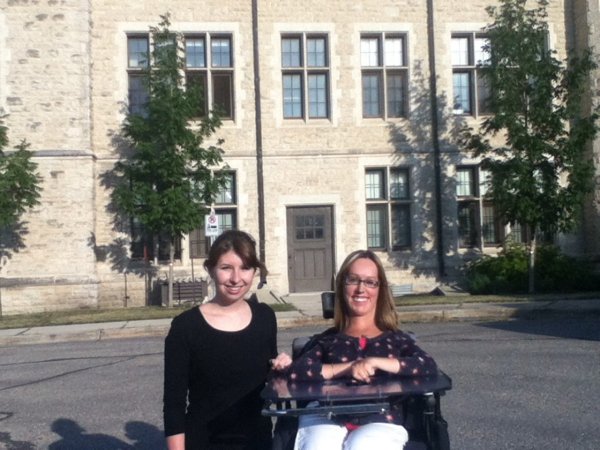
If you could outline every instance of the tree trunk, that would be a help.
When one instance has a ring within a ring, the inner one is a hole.
[[[530,235],[529,240],[529,250],[528,273],[528,290],[529,294],[535,294],[535,261],[536,239],[536,227],[529,227],[529,231]]]
[[[3,250],[2,243],[2,231],[0,228],[0,273],[1,275],[2,265]],[[2,319],[3,315],[2,306],[1,287],[1,283],[0,286],[0,319]]]
[[[173,238],[171,238],[169,242],[169,262],[168,285],[168,307],[173,307],[173,271],[174,255],[174,251]]]
[[[2,230],[0,230],[0,274],[2,274],[2,255],[4,252],[2,249]],[[0,319],[2,319],[2,286],[0,283]]]

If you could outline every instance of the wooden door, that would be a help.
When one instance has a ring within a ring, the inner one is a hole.
[[[307,292],[317,292],[331,290],[333,286],[333,218],[332,207],[328,206],[319,207],[287,207],[288,272],[290,293]]]

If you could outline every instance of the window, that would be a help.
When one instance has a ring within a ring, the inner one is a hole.
[[[283,113],[285,119],[324,119],[330,117],[329,98],[329,57],[327,36],[323,35],[282,35],[281,46],[283,96]]]
[[[490,113],[489,102],[489,90],[480,70],[481,66],[489,63],[489,53],[486,48],[488,41],[485,36],[473,33],[453,35],[451,43],[451,57],[453,72],[453,110],[455,114],[461,114],[477,116]]]
[[[406,37],[403,35],[384,33],[385,34],[361,35],[361,42],[362,93],[363,105],[363,117],[367,118],[374,117],[390,118],[399,117],[405,117],[407,113],[407,76]]]
[[[135,218],[131,220],[131,255],[132,259],[141,259],[154,260],[156,255],[158,260],[165,261],[169,260],[169,238],[166,234],[162,233],[158,235],[153,235],[147,231],[143,225]],[[174,243],[174,259],[181,259],[181,241],[178,237]],[[155,255],[156,249],[159,252]],[[156,248],[158,243],[158,249]]]
[[[237,228],[237,212],[236,181],[235,172],[228,172],[225,186],[220,189],[215,199],[214,206],[215,212],[219,220],[218,225],[220,233],[226,230]],[[199,228],[192,230],[189,235],[189,240],[190,258],[203,258],[207,257],[210,246],[210,238],[205,237],[204,224]]]
[[[312,215],[299,215],[295,216],[294,231],[296,240],[322,240],[325,236],[325,216],[322,214],[316,214]]]
[[[234,119],[233,70],[232,39],[231,35],[211,34],[205,34],[185,35],[185,72],[187,85],[196,84],[202,93],[202,101],[198,109],[198,115],[203,117],[210,108],[220,111],[224,119]]]
[[[456,193],[458,201],[458,209],[457,213],[459,242],[459,247],[479,247],[480,243],[485,246],[492,246],[501,243],[503,236],[504,226],[492,201],[487,196],[488,172],[476,166],[457,167],[456,176]]]
[[[142,71],[148,64],[149,41],[147,36],[128,36],[128,92],[129,110],[130,114],[145,114],[145,105],[148,99],[148,92],[147,88],[144,84],[142,76]]]
[[[202,100],[198,107],[198,117],[204,116],[211,108],[220,112],[222,118],[233,119],[234,106],[233,85],[233,74],[232,37],[228,34],[204,34],[185,35],[184,40],[185,64],[185,81],[187,85],[196,84],[202,94]],[[148,35],[130,35],[128,39],[128,73],[129,109],[131,113],[144,114],[146,103],[148,99],[148,91],[143,82],[142,71],[148,65],[150,41]]]
[[[393,249],[391,250],[407,249],[411,247],[411,207],[409,187],[409,172],[407,168],[372,168],[365,171],[365,184],[367,223],[367,244],[369,248],[376,249]]]

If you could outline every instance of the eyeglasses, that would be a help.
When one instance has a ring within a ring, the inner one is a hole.
[[[379,281],[373,278],[361,279],[357,276],[353,275],[350,275],[345,278],[345,284],[348,285],[358,285],[362,282],[365,287],[370,288],[375,288],[379,287]]]

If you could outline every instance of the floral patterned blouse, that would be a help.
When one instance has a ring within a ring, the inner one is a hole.
[[[398,359],[400,366],[399,375],[415,377],[437,374],[437,365],[431,356],[419,348],[409,335],[400,330],[386,331],[373,338],[354,337],[340,333],[333,334],[325,333],[309,350],[294,361],[289,369],[288,376],[289,382],[300,381],[314,381],[323,380],[321,373],[323,364],[330,364],[343,363],[369,357],[385,357]],[[394,410],[368,416],[367,420],[360,421],[362,423],[373,422],[403,423],[402,412],[400,408],[394,408]],[[348,427],[347,418],[341,418],[342,422]],[[374,375],[382,375],[387,372],[379,371]]]
[[[353,337],[340,333],[323,336],[312,348],[293,362],[288,373],[290,380],[323,380],[321,373],[323,364],[330,364],[343,363],[369,357],[381,357],[396,358],[400,363],[400,376],[425,376],[437,373],[437,366],[432,357],[418,347],[409,335],[400,330],[386,331],[373,338],[367,338],[362,349],[359,341],[366,338]]]

